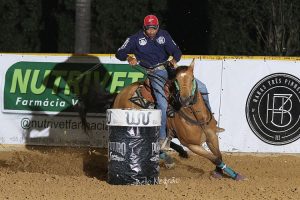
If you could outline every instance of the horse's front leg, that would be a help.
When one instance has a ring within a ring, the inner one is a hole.
[[[215,164],[221,164],[218,162],[222,162],[222,155],[219,148],[219,142],[218,137],[216,133],[213,129],[205,129],[204,132],[206,137],[206,141],[205,142],[207,143],[208,147],[210,150],[218,159]]]
[[[222,178],[223,176],[223,169],[219,167],[218,166],[222,164],[222,158],[220,157],[218,157],[213,154],[205,149],[203,148],[205,147],[198,145],[190,144],[186,146],[194,153],[200,156],[202,156],[210,160],[216,167],[216,169],[212,172],[212,176],[216,178]]]
[[[204,149],[204,147],[199,145],[189,144],[187,146],[190,150],[196,154],[204,157],[208,159],[214,164],[217,166],[215,173],[219,173],[219,177],[217,178],[221,178],[222,177],[222,173],[221,172],[223,171],[233,179],[236,180],[242,180],[245,178],[234,171],[229,167],[222,161],[222,158],[216,156],[210,152]]]
[[[179,145],[171,141],[170,144],[170,148],[174,149],[175,151],[179,153],[179,156],[183,158],[188,158],[188,154],[181,145]]]
[[[204,135],[206,139],[201,142],[206,142],[207,145],[210,150],[217,158],[217,159],[214,164],[216,165],[216,168],[214,172],[213,170],[213,177],[218,178],[222,178],[223,176],[223,169],[219,167],[218,167],[222,162],[222,155],[219,148],[219,142],[218,137],[215,132],[212,129],[206,130]]]
[[[206,144],[207,142],[208,147],[212,153],[216,156],[216,160],[214,160],[214,164],[216,165],[216,169],[215,172],[217,176],[217,177],[222,176],[222,173],[223,171],[232,178],[236,180],[241,180],[245,179],[245,178],[237,173],[232,169],[225,164],[222,159],[222,155],[219,148],[219,142],[218,137],[216,133],[213,129],[210,128],[205,130],[205,134],[207,139]]]
[[[186,146],[194,153],[200,156],[202,156],[210,160],[213,164],[217,165],[221,163],[220,158],[219,158],[210,152],[204,149],[204,147],[199,145],[191,144],[187,144]]]
[[[173,142],[172,141],[173,138],[177,138],[177,134],[175,130],[176,130],[175,122],[174,122],[173,118],[168,118],[167,124],[168,128],[168,141],[169,147],[179,153],[179,156],[183,158],[188,158],[188,154],[180,144],[177,144]]]
[[[167,148],[168,151],[170,147],[172,149],[179,153],[179,156],[183,158],[188,158],[188,154],[180,144],[177,144],[171,140],[174,138],[177,138],[175,130],[171,129],[168,129],[168,138],[167,145],[164,147]]]

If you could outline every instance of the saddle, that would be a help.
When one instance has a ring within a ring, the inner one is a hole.
[[[130,99],[129,100],[133,103],[144,109],[154,109],[156,104],[155,101],[155,97],[152,91],[149,80],[147,79],[143,82],[141,82]],[[164,88],[165,96],[166,94],[167,99],[169,99],[170,93],[170,83],[168,80]],[[167,115],[170,117],[174,117],[175,110],[174,110],[172,106],[168,103]]]

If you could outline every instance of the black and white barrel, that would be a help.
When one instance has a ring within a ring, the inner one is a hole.
[[[159,166],[159,129],[161,125],[161,111],[153,109],[132,110],[130,109],[107,109],[107,124],[109,127],[108,156],[108,183],[116,185],[133,185],[158,184]]]

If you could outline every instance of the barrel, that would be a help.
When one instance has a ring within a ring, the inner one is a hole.
[[[158,184],[159,166],[159,131],[161,124],[161,111],[156,109],[144,109],[140,110],[132,109],[108,109],[106,119],[108,127],[109,138],[108,145],[108,172],[107,183],[115,185],[135,185]]]

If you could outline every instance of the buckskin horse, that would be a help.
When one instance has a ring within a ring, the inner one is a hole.
[[[213,115],[206,106],[200,92],[197,89],[197,84],[193,75],[194,67],[194,59],[190,65],[191,66],[180,66],[176,68],[175,73],[173,77],[168,84],[168,102],[173,114],[168,115],[167,123],[169,138],[176,137],[178,138],[181,144],[185,146],[197,155],[202,156],[210,160],[216,167],[212,172],[212,176],[216,178],[220,178],[228,176],[235,180],[244,180],[245,177],[236,172],[224,163],[222,157],[219,147],[218,137],[216,133],[217,125]],[[153,103],[148,79],[143,82],[136,82],[124,88],[116,97],[114,101],[113,108],[133,108],[138,109],[142,107],[141,104],[146,106]],[[132,99],[136,99],[139,94],[143,98],[138,100],[140,104],[138,104]],[[205,141],[210,151],[207,150],[202,146]]]

